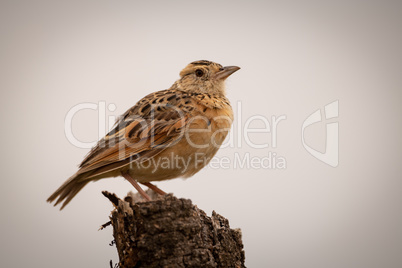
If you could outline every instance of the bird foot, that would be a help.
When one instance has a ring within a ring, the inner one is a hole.
[[[152,200],[148,194],[142,189],[135,179],[134,180],[128,172],[121,172],[122,176],[132,184],[143,198],[147,201],[151,201]]]
[[[149,182],[144,182],[146,183],[140,183],[146,186],[152,190],[156,193],[162,196],[166,195],[167,193],[162,190],[155,185]]]

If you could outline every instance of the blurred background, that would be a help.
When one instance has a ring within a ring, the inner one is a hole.
[[[109,267],[109,261],[118,262],[116,249],[108,244],[113,240],[111,227],[99,232],[98,227],[107,221],[113,206],[100,192],[105,189],[122,197],[133,187],[122,178],[108,179],[86,186],[62,212],[45,202],[48,196],[77,170],[77,166],[88,152],[89,148],[79,148],[66,137],[65,120],[70,110],[78,104],[89,104],[97,108],[81,110],[72,115],[71,128],[75,139],[89,146],[112,126],[114,119],[150,92],[169,88],[189,62],[204,59],[243,68],[228,79],[227,92],[235,111],[235,121],[232,132],[235,142],[217,152],[218,165],[210,166],[187,180],[179,179],[158,183],[159,187],[180,197],[187,198],[210,215],[213,210],[228,218],[232,228],[242,228],[247,267],[346,267],[402,267],[402,179],[401,175],[402,123],[402,65],[402,5],[400,1],[225,1],[42,1],[2,0],[0,4],[0,66],[2,162],[1,195],[1,262],[3,267]],[[322,111],[322,120],[305,128],[305,144],[317,151],[325,153],[328,123],[338,123],[339,164],[333,167],[314,157],[303,146],[301,135],[303,122],[317,110]],[[258,159],[273,156],[285,165],[235,167],[236,160],[247,156]],[[326,120],[324,115],[324,106],[338,100],[339,117]],[[270,130],[252,131],[245,139],[244,128],[265,129],[268,121]],[[273,118],[284,116],[273,132]],[[230,163],[219,166],[220,160],[228,158]],[[264,148],[255,148],[254,144],[269,144]]]

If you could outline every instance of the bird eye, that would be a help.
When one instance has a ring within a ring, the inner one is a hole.
[[[199,69],[198,68],[195,72],[196,76],[198,77],[202,77],[204,74],[203,70]]]

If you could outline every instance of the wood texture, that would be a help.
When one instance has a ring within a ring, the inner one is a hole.
[[[103,192],[116,207],[110,218],[113,228],[113,233],[120,261],[118,266],[122,268],[143,267],[244,267],[245,254],[243,248],[240,229],[230,229],[228,220],[220,215],[213,211],[211,217],[207,216],[205,212],[199,209],[188,199],[179,199],[170,194],[156,200],[148,202],[138,202],[138,196],[130,195],[123,200],[107,192]]]

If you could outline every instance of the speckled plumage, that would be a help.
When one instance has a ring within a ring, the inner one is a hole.
[[[181,77],[168,89],[152,93],[144,97],[134,106],[125,112],[116,123],[114,129],[107,134],[89,153],[80,165],[79,170],[62,185],[53,195],[49,197],[48,202],[52,202],[57,198],[55,205],[63,201],[62,209],[88,182],[104,178],[122,175],[132,183],[138,189],[135,181],[157,188],[148,182],[191,176],[203,168],[216,153],[230,129],[233,118],[233,113],[229,102],[225,96],[224,81],[228,76],[240,68],[233,66],[223,67],[219,64],[208,61],[197,61],[191,63],[179,73]],[[157,166],[163,161],[171,160],[170,166],[164,168]],[[183,165],[174,164],[175,158],[183,162]],[[203,157],[203,161],[197,161],[197,157]]]

